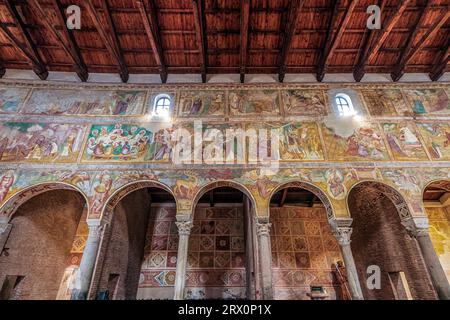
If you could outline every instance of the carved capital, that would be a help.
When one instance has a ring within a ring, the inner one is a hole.
[[[272,224],[267,222],[256,222],[256,231],[258,236],[269,236],[270,234],[270,230],[272,226]]]
[[[351,241],[351,237],[353,230],[351,227],[338,227],[333,230],[333,234],[336,238],[339,244],[342,246],[350,245]]]
[[[106,226],[106,224],[103,224],[99,225],[90,225],[88,226],[89,230],[89,234],[88,238],[93,238],[97,239],[101,237],[102,233]]]
[[[428,218],[426,217],[413,217],[415,218],[410,218],[402,221],[402,225],[404,226],[407,231],[409,235],[415,238],[427,236],[429,236],[429,227]]]
[[[185,235],[189,236],[191,232],[193,225],[192,221],[179,221],[181,222],[176,222],[176,225],[178,229],[179,233],[179,235]]]

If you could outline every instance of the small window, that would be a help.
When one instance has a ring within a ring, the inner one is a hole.
[[[152,115],[156,117],[167,118],[170,116],[172,103],[170,96],[166,95],[161,95],[156,97]]]
[[[335,101],[339,115],[340,116],[352,116],[356,114],[350,97],[348,95],[344,94],[339,94],[335,96]]]

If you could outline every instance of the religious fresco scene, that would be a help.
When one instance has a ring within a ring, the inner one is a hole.
[[[438,261],[441,278],[450,279],[450,164],[450,128],[446,111],[449,106],[445,85],[353,85],[347,89],[339,85],[293,86],[259,85],[210,87],[197,85],[190,90],[178,85],[146,88],[139,86],[79,89],[52,85],[36,88],[31,84],[16,85],[5,82],[0,89],[1,114],[0,137],[0,244],[12,254],[0,256],[0,299],[131,299],[148,300],[269,299],[292,300],[421,299],[445,298],[446,283],[434,281],[440,275],[430,274],[422,257],[424,249]],[[54,243],[55,279],[47,272],[40,281],[36,279],[36,268],[24,268],[12,273],[15,263],[42,265],[38,255],[20,243],[32,237],[44,242],[55,223],[63,224],[69,232],[63,243]],[[383,288],[375,293],[367,289],[364,270],[371,264],[381,265]],[[87,283],[80,277],[86,252],[96,257]],[[169,107],[170,119],[152,118],[158,105]],[[406,248],[401,256],[384,245],[390,241]],[[43,293],[33,290],[32,284],[48,282]],[[49,207],[57,217],[38,219]],[[337,97],[347,97],[352,104],[338,104]],[[376,253],[372,261],[363,255],[368,249]],[[89,237],[99,237],[98,246],[90,245]],[[400,261],[419,261],[414,269]],[[20,249],[29,252],[26,259],[20,255]],[[271,158],[270,166],[263,161],[262,157]],[[378,232],[384,235],[376,246]],[[34,206],[36,214],[26,211]],[[178,162],[181,153],[186,161]]]

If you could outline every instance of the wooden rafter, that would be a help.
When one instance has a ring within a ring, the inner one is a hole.
[[[329,61],[336,49],[339,44],[352,15],[357,5],[359,0],[352,0],[346,12],[339,25],[337,32],[333,34],[334,25],[336,17],[338,13],[338,9],[340,1],[336,1],[333,14],[330,25],[325,46],[325,49],[321,57],[317,73],[317,80],[322,81],[327,71]]]
[[[429,75],[431,80],[434,81],[438,81],[442,76],[444,74],[449,61],[450,61],[450,41],[449,39],[446,46],[447,47],[442,50],[442,53],[438,59],[436,64],[433,67]]]
[[[13,19],[15,25],[19,30],[25,40],[25,44],[18,40],[14,35],[9,29],[9,28],[2,23],[0,23],[0,27],[4,33],[7,37],[15,46],[29,61],[33,65],[33,69],[40,79],[43,80],[47,79],[48,75],[48,71],[46,66],[40,56],[36,46],[33,40],[26,27],[26,25],[22,19],[16,7],[15,3],[11,0],[5,0],[4,2],[7,8],[9,13]]]
[[[203,7],[202,0],[192,0],[194,19],[195,28],[198,46],[199,46],[200,56],[200,61],[202,81],[204,83],[206,83],[207,67],[206,38],[205,28],[203,18]]]
[[[119,66],[120,76],[123,82],[127,82],[129,78],[129,74],[118,39],[117,35],[112,19],[107,0],[101,0],[102,8],[105,13],[106,19],[106,26],[108,30],[105,30],[105,28],[99,17],[98,12],[93,3],[93,0],[87,0],[87,8],[90,16],[102,40],[109,52],[115,59]]]
[[[284,188],[282,195],[280,199],[279,206],[280,208],[284,206],[287,196],[289,190],[287,187],[285,190]]]
[[[374,41],[374,43],[366,53],[361,59],[359,63],[356,67],[354,71],[354,76],[355,80],[359,82],[363,77],[365,73],[365,69],[367,64],[377,55],[380,49],[396,24],[403,14],[411,0],[401,0],[393,14],[390,18],[385,27]]]
[[[71,58],[74,63],[74,68],[77,74],[81,81],[86,82],[89,76],[87,68],[81,55],[72,32],[65,25],[64,13],[64,9],[61,4],[59,0],[51,0],[54,7],[58,21],[62,25],[61,29],[66,39],[60,34],[49,18],[50,17],[43,9],[38,0],[30,0],[29,3],[34,12],[36,12],[40,19],[51,33],[55,39],[59,42],[64,50]],[[65,42],[68,41],[68,44]]]
[[[296,32],[297,20],[305,1],[303,0],[292,0],[290,3],[288,18],[286,24],[286,32],[283,40],[283,44],[280,56],[279,65],[279,81],[283,83],[286,72],[286,64],[288,55],[291,49],[294,36]]]
[[[433,38],[440,29],[443,26],[450,16],[450,7],[449,10],[444,11],[423,36],[417,41],[417,46],[413,47],[414,40],[411,40],[411,43],[409,43],[409,47],[403,54],[400,61],[392,74],[392,80],[397,81],[403,76],[405,67],[411,60],[425,45],[428,41]]]
[[[144,25],[145,30],[150,43],[155,60],[157,62],[160,75],[162,83],[166,83],[168,75],[167,71],[167,67],[165,63],[158,24],[156,13],[156,8],[153,0],[138,0],[137,2]]]
[[[240,27],[241,25],[240,32],[240,79],[241,83],[245,83],[245,77],[247,61],[248,51],[249,22],[250,14],[250,0],[241,0],[241,6]]]

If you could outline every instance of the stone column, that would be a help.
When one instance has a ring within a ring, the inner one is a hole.
[[[185,221],[176,222],[177,227],[179,232],[179,241],[177,259],[175,286],[174,300],[184,300],[185,295],[186,270],[188,255],[188,248],[189,238],[192,228],[193,224],[191,220]]]
[[[337,240],[340,246],[344,261],[346,269],[347,274],[347,278],[350,292],[353,300],[364,300],[361,287],[358,276],[356,267],[350,245],[351,241],[352,227],[337,227],[333,229],[333,233]]]
[[[271,225],[268,221],[256,220],[256,230],[258,238],[259,256],[259,269],[261,276],[262,298],[265,300],[273,300],[272,268],[272,257],[271,253],[270,232]]]
[[[440,300],[450,300],[450,286],[443,268],[435,251],[433,244],[429,235],[429,231],[428,218],[424,217],[419,218],[412,218],[402,221],[402,223],[405,227],[410,235],[417,239],[418,243],[425,263],[436,291]]]
[[[89,229],[89,233],[84,251],[82,257],[79,269],[77,271],[75,288],[72,293],[72,300],[87,300],[89,290],[94,270],[97,257],[103,229],[104,225],[100,225],[98,222],[92,223],[88,223]]]

